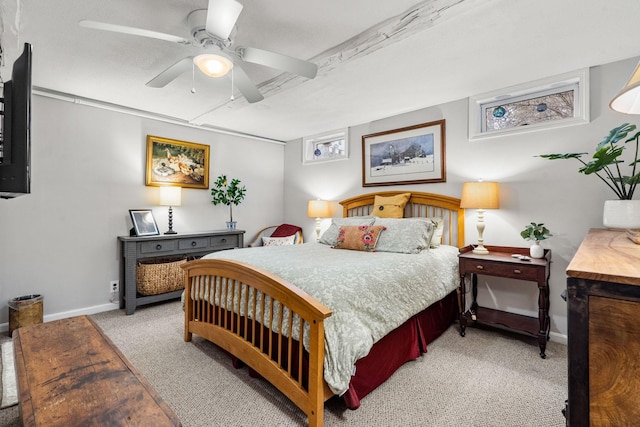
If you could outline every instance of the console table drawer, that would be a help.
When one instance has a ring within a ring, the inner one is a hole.
[[[179,241],[179,249],[182,250],[206,248],[209,246],[209,240],[206,238],[195,238],[193,239],[185,239]]]
[[[224,236],[215,236],[210,238],[210,243],[211,247],[215,248],[224,247],[222,248],[233,247],[240,247],[239,240],[239,235],[226,235]]]
[[[139,250],[141,254],[158,253],[165,253],[174,251],[178,249],[179,245],[177,240],[168,240],[164,241],[157,241],[143,242],[139,243]]]

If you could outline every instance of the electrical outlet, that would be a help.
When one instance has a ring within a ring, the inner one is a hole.
[[[113,280],[109,282],[109,292],[111,293],[115,293],[119,292],[119,280]]]

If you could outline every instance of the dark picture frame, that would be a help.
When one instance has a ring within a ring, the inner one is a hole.
[[[446,182],[446,154],[445,119],[362,136],[362,187],[414,184]]]
[[[209,185],[210,146],[206,145],[170,139],[156,136],[148,135],[146,153],[146,177],[145,182],[147,186],[163,186],[169,184],[187,188],[208,189]]]
[[[130,209],[129,211],[133,225],[133,228],[136,236],[146,236],[159,235],[160,233],[156,221],[154,217],[151,209]]]

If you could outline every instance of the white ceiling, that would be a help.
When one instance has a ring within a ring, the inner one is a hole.
[[[191,123],[284,141],[359,124],[525,82],[640,55],[640,2],[636,0],[549,0],[527,1],[501,0],[404,0],[382,1],[360,0],[240,0],[245,7],[238,21],[234,44],[256,47],[312,61],[319,65],[318,77],[311,81],[252,64],[245,69],[266,97],[261,103],[249,104],[236,92],[236,101],[230,101],[231,84],[228,78],[212,79],[196,72],[195,94],[191,94],[192,74],[186,73],[162,89],[145,87],[146,82],[196,48],[159,40],[82,28],[77,22],[86,19],[142,28],[189,38],[186,17],[190,11],[207,7],[208,0],[1,0],[0,5],[2,24],[0,39],[4,53],[4,65],[0,70],[3,79],[10,79],[10,67],[26,41],[33,45],[33,86],[170,117]]]

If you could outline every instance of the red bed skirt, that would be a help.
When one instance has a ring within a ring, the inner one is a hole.
[[[350,409],[357,409],[360,405],[360,400],[384,382],[402,365],[408,361],[414,360],[427,351],[427,345],[440,336],[458,317],[457,295],[454,291],[446,297],[416,315],[377,342],[367,356],[357,361],[355,374],[352,378],[348,390],[343,396],[346,406]]]
[[[408,361],[417,359],[423,353],[427,353],[427,345],[441,335],[457,318],[458,314],[457,293],[454,291],[441,300],[409,319],[403,324],[374,344],[368,355],[357,361],[355,365],[356,371],[350,382],[349,388],[342,396],[346,405],[350,410],[359,408],[361,399],[384,382],[401,366]],[[234,368],[240,368],[244,366],[244,362],[230,354]],[[249,374],[253,377],[261,377],[257,372],[249,367]],[[272,350],[274,359],[277,360],[278,349],[276,345]],[[293,347],[294,352],[298,352],[298,344],[296,340]],[[307,384],[307,379],[303,377],[303,386]],[[286,354],[286,349],[281,350]]]

